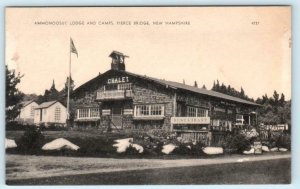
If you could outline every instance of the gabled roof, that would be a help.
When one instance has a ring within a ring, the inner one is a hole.
[[[30,101],[25,101],[21,102],[22,108],[24,108],[25,107],[33,102],[36,102],[33,100],[28,100]]]
[[[47,108],[51,106],[57,102],[59,102],[55,100],[55,101],[44,102],[37,107],[36,108],[36,109],[40,109]]]
[[[176,89],[180,89],[193,92],[204,95],[211,96],[218,98],[221,98],[227,100],[251,105],[260,106],[260,105],[253,102],[236,97],[231,96],[226,94],[214,91],[196,87],[188,85],[181,83],[170,81],[154,78],[146,76],[144,76],[128,72],[124,71],[123,71],[130,75],[134,76],[138,76],[138,77],[152,80],[158,83],[163,84],[169,87]]]
[[[76,91],[80,90],[85,87],[83,86],[89,85],[96,81],[97,81],[111,71],[119,72],[122,73],[126,74],[142,79],[155,82],[162,85],[166,86],[170,88],[183,90],[186,91],[193,92],[199,94],[222,99],[240,103],[249,105],[260,106],[259,104],[246,100],[236,97],[231,96],[229,95],[214,91],[201,88],[199,88],[192,86],[176,82],[159,79],[147,76],[145,76],[133,73],[126,71],[108,70],[108,71],[94,78],[80,86],[74,90],[74,94]]]

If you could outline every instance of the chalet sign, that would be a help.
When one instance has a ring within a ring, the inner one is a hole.
[[[126,76],[122,77],[119,77],[111,78],[107,80],[107,84],[113,84],[124,83],[129,82],[129,78]]]
[[[209,124],[210,122],[210,117],[171,117],[171,124]]]

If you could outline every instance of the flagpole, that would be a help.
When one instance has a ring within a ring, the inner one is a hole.
[[[69,103],[70,99],[69,101],[70,95],[70,86],[71,72],[71,50],[68,51],[70,51],[69,54],[69,74],[68,83],[68,87],[67,102],[67,119],[68,123],[66,124],[69,124],[69,120],[70,116],[69,118],[70,107]]]

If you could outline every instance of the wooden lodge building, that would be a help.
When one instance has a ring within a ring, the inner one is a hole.
[[[236,127],[242,127],[246,125],[256,125],[256,113],[259,105],[253,102],[242,99],[217,92],[175,82],[140,75],[126,71],[125,66],[125,59],[127,56],[119,52],[114,51],[109,55],[112,59],[111,65],[111,69],[85,83],[76,89],[71,96],[74,103],[75,116],[74,123],[74,127],[90,127],[103,128],[108,127],[122,129],[139,129],[144,130],[155,129],[164,129],[177,132],[182,136],[189,135],[196,139],[200,137],[203,133],[207,133],[211,131],[230,131]]]

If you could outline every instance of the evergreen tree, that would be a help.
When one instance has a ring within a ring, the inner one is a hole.
[[[67,77],[63,91],[65,95],[67,95],[68,89],[68,85],[69,77]],[[71,78],[70,83],[70,95],[72,93],[75,87],[74,80],[73,81],[72,77],[69,78]]]
[[[55,86],[55,84],[54,79],[52,85],[49,90],[46,89],[43,96],[39,99],[40,102],[44,102],[56,100],[59,100],[59,93]]]
[[[229,95],[233,96],[233,92],[231,86],[229,84],[227,87],[227,94],[229,94]]]
[[[283,93],[281,93],[281,96],[279,102],[280,106],[284,106],[285,101],[285,97]]]
[[[202,87],[202,89],[206,89],[205,83]]]
[[[279,95],[276,90],[274,90],[273,97],[274,101],[274,105],[277,106],[279,105]]]
[[[269,99],[266,93],[262,98],[262,104],[264,104],[269,103]]]
[[[14,70],[9,70],[7,66],[6,64],[6,103],[5,107],[6,113],[6,121],[11,121],[13,120],[19,115],[21,106],[20,102],[21,102],[23,97],[23,93],[18,90],[17,85],[21,82],[21,78],[24,76],[21,76],[19,72],[16,76],[16,74]]]
[[[220,88],[220,92],[226,94],[227,94],[227,89],[225,85],[224,84],[223,82]]]
[[[216,89],[216,91],[220,92],[218,91],[220,91],[220,87],[219,80],[217,80]]]
[[[198,87],[197,81],[194,82],[194,87]]]
[[[241,98],[245,98],[245,93],[243,88],[241,86],[240,96]]]

